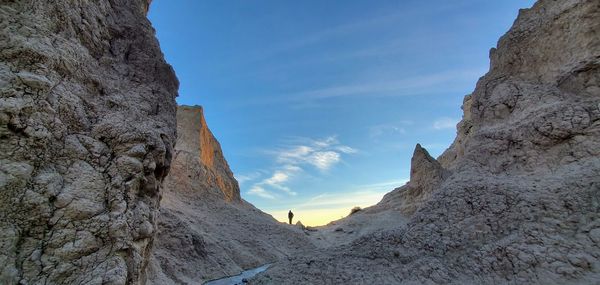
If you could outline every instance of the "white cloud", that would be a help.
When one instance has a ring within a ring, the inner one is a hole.
[[[298,146],[294,147],[291,149],[280,151],[278,154],[277,160],[280,162],[286,163],[291,162],[289,163],[294,163],[299,160],[301,160],[310,154],[315,150],[309,146],[305,146],[301,145],[303,146]]]
[[[323,152],[315,152],[306,158],[307,162],[321,170],[327,170],[340,161],[340,154],[336,152],[332,151],[327,151]]]
[[[342,146],[344,145],[334,148],[337,150],[343,153],[350,154],[356,153],[359,151],[355,149],[348,146]]]
[[[255,186],[252,187],[247,193],[251,195],[255,195],[266,199],[274,199],[276,198],[275,195],[269,192],[263,188],[255,185]]]
[[[271,176],[253,184],[251,188],[248,192],[248,194],[252,194],[260,197],[270,199],[274,199],[278,197],[273,191],[277,191],[282,192],[291,196],[296,196],[297,192],[294,191],[284,184],[287,182],[294,176],[303,170],[299,167],[294,165],[283,165],[278,168],[280,169],[275,170]],[[264,188],[270,188],[271,192]]]
[[[285,182],[289,179],[289,175],[288,174],[281,171],[276,171],[271,178],[266,179],[264,182],[268,184],[276,184],[280,183]]]
[[[299,171],[299,168],[292,166],[286,166],[280,170],[276,170],[271,177],[264,180],[256,185],[267,185],[273,188],[284,192],[288,194],[294,196],[298,194],[293,191],[288,187],[283,184],[288,181],[293,174]]]
[[[292,196],[296,196],[297,192],[293,191],[287,184],[298,175],[304,171],[303,167],[307,166],[311,166],[322,172],[328,171],[342,160],[342,155],[352,154],[358,152],[358,150],[340,143],[336,136],[331,136],[321,139],[297,138],[287,146],[275,151],[267,152],[274,155],[277,165],[270,176],[254,183],[248,193],[257,196],[269,199],[273,199],[277,197],[274,191]]]
[[[317,147],[324,148],[326,148],[335,144],[339,144],[339,142],[335,136],[329,136],[329,137],[319,140],[315,140],[314,143]]]
[[[436,120],[433,124],[433,128],[437,130],[450,129],[452,129],[456,127],[456,124],[460,121],[457,119],[450,118],[446,117],[444,117]]]
[[[322,171],[326,171],[341,161],[341,154],[350,154],[355,153],[358,151],[351,147],[342,144],[337,140],[336,136],[330,136],[323,139],[316,140],[308,139],[299,139],[304,144],[300,145],[296,145],[282,149],[278,151],[274,152],[276,157],[277,162],[295,166],[298,167],[306,164],[311,165]]]

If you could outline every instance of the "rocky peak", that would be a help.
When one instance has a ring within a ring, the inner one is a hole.
[[[411,161],[410,180],[409,184],[414,187],[422,188],[424,192],[431,192],[429,190],[438,184],[447,176],[447,172],[436,159],[435,159],[419,144],[417,144],[414,151]]]
[[[179,106],[177,112],[177,142],[175,148],[175,156],[172,173],[168,177],[166,182],[168,191],[177,191],[195,196],[199,195],[210,194],[209,197],[216,197],[229,201],[241,202],[239,186],[225,159],[220,145],[208,127],[203,112],[203,108],[199,106]]]
[[[450,172],[446,169],[435,159],[428,153],[429,152],[418,143],[415,147],[411,161],[410,179],[407,184],[392,191],[386,194],[378,205],[374,206],[372,210],[378,211],[382,209],[396,209],[404,214],[408,216],[412,215],[423,202],[427,200],[435,189],[449,176]]]
[[[226,165],[219,144],[208,127],[205,120],[202,106],[179,106],[177,114],[178,126],[178,133],[176,146],[176,150],[187,152],[198,157],[199,161],[208,168],[215,168],[215,160],[222,160],[218,162]]]

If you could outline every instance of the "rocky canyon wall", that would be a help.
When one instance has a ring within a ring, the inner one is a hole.
[[[202,107],[198,106],[179,106],[177,112],[177,141],[175,151],[175,158],[172,166],[173,170],[165,182],[165,188],[169,191],[176,191],[180,194],[188,195],[192,198],[198,197],[200,192],[228,202],[241,202],[240,189],[225,159],[219,143],[208,127],[205,120]]]
[[[296,227],[284,225],[240,198],[240,192],[238,184],[229,168],[219,144],[207,126],[202,107],[196,106],[179,106],[177,112],[177,130],[178,136],[171,171],[165,180],[162,196],[158,230],[149,273],[148,284],[194,284],[231,275],[235,275],[246,269],[257,267],[291,255],[299,250],[314,248],[302,230]]]
[[[600,277],[600,22],[600,2],[595,0],[540,0],[530,9],[522,10],[510,31],[499,40],[497,47],[490,52],[491,66],[489,72],[479,80],[473,93],[464,99],[464,116],[458,127],[458,135],[451,147],[436,161],[418,146],[412,162],[411,182],[387,195],[374,209],[400,211],[407,220],[406,224],[359,238],[350,244],[308,256],[296,258],[277,264],[253,281],[258,284],[576,284],[597,284]],[[371,211],[367,209],[353,215],[357,217]]]
[[[12,1],[0,1],[0,284],[142,284],[145,279],[145,268],[149,259],[156,228],[161,182],[168,173],[176,135],[175,111],[178,82],[172,69],[164,60],[150,23],[146,18],[149,0]]]

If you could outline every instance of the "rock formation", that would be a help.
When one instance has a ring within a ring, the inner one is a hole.
[[[449,172],[435,159],[419,144],[417,144],[414,151],[411,161],[410,180],[407,184],[385,195],[381,202],[374,206],[370,211],[382,209],[394,209],[400,212],[405,216],[410,216],[419,208],[424,201],[428,200],[436,188],[449,176]]]
[[[0,284],[142,284],[155,233],[161,183],[169,169],[176,129],[175,117],[178,82],[172,69],[164,60],[150,23],[146,18],[149,0],[45,1],[0,1]]]
[[[165,184],[166,191],[173,191],[196,198],[200,192],[205,191],[204,195],[211,195],[218,199],[230,202],[241,202],[239,186],[225,159],[219,143],[209,129],[204,118],[202,107],[179,106],[177,112],[177,140],[171,175],[166,179]]]
[[[280,223],[240,198],[239,186],[228,166],[218,142],[207,127],[201,107],[180,106],[177,111],[177,130],[178,136],[171,171],[165,180],[159,220],[159,230],[156,240],[148,282],[152,284],[194,284],[231,275],[235,275],[244,270],[260,266],[291,255],[300,250],[315,249],[301,228]]]
[[[340,220],[334,221],[323,227],[317,227],[318,231],[312,235],[325,241],[324,246],[339,245],[348,243],[362,236],[379,231],[405,227],[407,220],[430,196],[437,187],[449,176],[449,172],[423,148],[418,143],[415,148],[411,162],[410,181],[405,185],[387,193],[379,203],[352,214]]]
[[[417,146],[413,160],[410,183],[384,199],[382,203],[399,205],[397,209],[407,220],[392,228],[362,236],[349,244],[279,262],[253,280],[257,284],[429,284],[433,283],[476,284],[514,283],[569,284],[597,284],[600,274],[600,23],[600,2],[593,0],[540,0],[530,9],[522,10],[510,31],[498,41],[498,46],[490,52],[491,70],[480,79],[473,93],[464,99],[464,114],[455,143],[436,162]],[[366,209],[348,218],[355,219],[370,211]]]

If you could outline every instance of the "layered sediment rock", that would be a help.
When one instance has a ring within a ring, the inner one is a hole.
[[[146,17],[149,0],[118,1],[25,1],[1,1],[0,9],[0,284],[142,284],[155,233],[161,182],[168,172],[176,135],[175,113],[178,82],[171,67],[165,62],[152,28]]]
[[[162,193],[159,228],[159,232],[157,236],[148,280],[150,284],[194,284],[209,280],[237,274],[244,270],[273,262],[301,250],[314,248],[301,229],[280,223],[240,198],[240,191],[237,182],[228,166],[218,142],[207,127],[201,107],[179,106],[177,113],[178,124],[177,128],[178,136],[171,172],[164,181],[165,189]]]
[[[600,244],[597,239],[600,227],[600,40],[600,2],[592,0],[573,0],[565,1],[541,0],[530,9],[522,10],[510,31],[501,38],[496,49],[492,49],[490,71],[480,79],[473,93],[465,98],[463,121],[459,124],[456,142],[439,158],[439,165],[417,150],[412,164],[421,161],[425,175],[411,176],[411,182],[402,190],[409,191],[411,185],[427,185],[424,199],[416,205],[414,213],[405,214],[408,220],[405,225],[364,236],[347,245],[279,263],[254,281],[258,284],[420,284],[424,283],[491,284],[499,283],[596,284],[600,278]],[[398,190],[399,205],[408,199]]]

